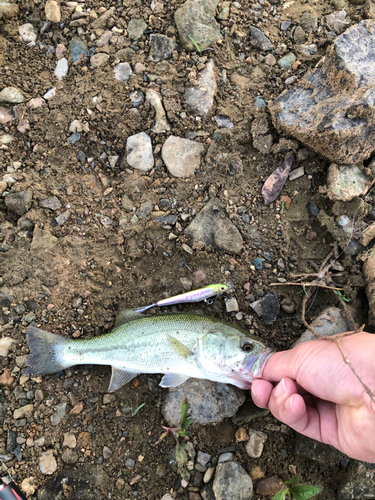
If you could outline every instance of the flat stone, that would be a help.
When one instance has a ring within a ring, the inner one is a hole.
[[[192,110],[205,116],[209,113],[212,107],[217,87],[214,71],[214,61],[211,59],[206,65],[204,69],[200,74],[198,78],[198,87],[185,88],[185,99],[187,104]]]
[[[174,18],[179,34],[180,40],[184,48],[190,51],[195,51],[196,47],[192,40],[198,45],[201,51],[209,47],[221,38],[220,27],[214,16],[216,8],[218,4],[218,0],[188,0],[174,13]]]
[[[90,61],[91,66],[95,68],[101,67],[108,63],[109,57],[109,55],[105,53],[98,53],[91,56]]]
[[[31,205],[32,201],[32,195],[33,197],[32,191],[28,190],[26,191],[21,191],[16,193],[12,193],[6,196],[5,203],[9,210],[20,216],[25,214],[29,209]]]
[[[106,30],[99,38],[96,42],[95,41],[97,47],[103,47],[109,44],[109,42],[113,35],[113,32],[108,30]]]
[[[49,475],[53,474],[56,471],[57,467],[57,463],[55,458],[53,454],[53,450],[48,450],[48,451],[41,454],[39,461],[39,467],[42,474]]]
[[[133,72],[132,71],[130,64],[126,62],[122,63],[119,63],[114,69],[114,75],[117,80],[121,82],[129,80],[129,79]]]
[[[258,480],[255,484],[255,490],[259,495],[264,496],[268,496],[273,497],[277,492],[281,491],[285,483],[280,479],[276,477],[269,477],[262,479]]]
[[[46,19],[54,23],[60,23],[61,19],[61,12],[60,7],[56,0],[47,0],[45,7],[45,11]]]
[[[165,142],[162,149],[162,158],[165,163],[167,168],[172,176],[182,178],[191,177],[200,166],[201,156],[204,150],[204,146],[202,144],[182,138],[174,136],[169,136]]]
[[[29,405],[22,406],[22,407],[15,410],[14,409],[13,418],[16,420],[21,419],[26,416],[29,416],[33,410],[34,407],[33,404],[27,404]]]
[[[65,449],[61,456],[62,461],[67,464],[73,464],[77,462],[79,457],[77,453],[74,450],[70,449]]]
[[[165,35],[157,34],[151,34],[150,37],[150,57],[149,55],[150,60],[154,62],[158,62],[163,60],[168,59],[172,56],[172,53],[175,48],[173,41]]]
[[[48,91],[46,92],[48,93],[44,94],[43,98],[47,100],[53,98],[56,94],[56,87],[54,87]]]
[[[65,415],[66,408],[67,404],[66,402],[62,403],[59,403],[57,406],[56,410],[52,416],[51,417],[51,422],[52,426],[56,426],[60,424],[60,422],[64,419]]]
[[[330,336],[346,332],[348,331],[349,325],[347,318],[344,318],[343,311],[335,307],[329,307],[324,309],[320,315],[311,323],[311,327],[315,330],[318,335],[323,336]],[[316,338],[310,331],[306,330],[301,336],[293,345],[293,347],[303,342],[311,340],[315,340]]]
[[[24,99],[24,98],[23,94],[16,88],[12,87],[5,87],[0,93],[0,102],[6,102],[14,104],[22,103]]]
[[[234,415],[245,400],[245,395],[243,391],[231,385],[217,383],[207,380],[195,379],[191,378],[178,387],[170,388],[162,408],[163,416],[171,427],[177,426],[180,418],[181,408],[181,401],[185,395],[189,400],[191,413],[189,417],[196,423],[200,425],[205,425],[222,421],[223,419]]]
[[[289,179],[289,181],[295,180],[303,176],[305,172],[304,171],[304,167],[302,166],[291,171],[288,177]]]
[[[301,25],[303,30],[308,33],[311,32],[315,31],[317,28],[317,18],[313,13],[309,11],[306,11],[302,13],[301,18]]]
[[[323,66],[306,74],[301,83],[284,92],[269,106],[275,126],[285,134],[294,137],[319,154],[335,162],[345,164],[353,164],[368,158],[375,149],[375,117],[373,99],[375,88],[375,20],[364,20],[348,29],[344,34],[338,36],[325,57]]]
[[[237,299],[234,297],[231,298],[226,300],[225,304],[226,308],[226,310],[228,313],[233,312],[238,312],[239,310]]]
[[[244,469],[240,465],[235,462],[220,463],[216,468],[214,481],[213,484],[213,491],[215,496],[215,500],[251,500],[253,492],[253,483],[250,477]]]
[[[375,498],[375,465],[373,464],[357,462],[358,461],[353,461],[350,465],[349,471],[345,471],[344,478],[337,491],[336,500],[371,499]]]
[[[69,70],[68,61],[67,59],[63,57],[64,58],[59,59],[57,63],[56,67],[54,71],[54,75],[56,76],[58,80],[61,80],[65,78],[68,73]]]
[[[350,24],[348,20],[345,19],[347,14],[345,10],[340,10],[342,11],[336,11],[326,16],[324,19],[326,25],[329,29],[334,31],[336,34],[340,34],[347,29],[348,25]]]
[[[128,25],[127,30],[129,37],[133,40],[139,40],[143,35],[144,31],[146,31],[147,27],[147,25],[143,19],[136,19],[134,18],[129,21]]]
[[[291,69],[295,62],[296,62],[296,58],[295,54],[291,53],[290,53],[288,54],[287,54],[278,60],[277,63],[282,69]]]
[[[280,306],[275,292],[267,293],[267,294],[259,300],[251,303],[251,306],[257,314],[262,320],[266,324],[271,324],[275,321],[277,317],[280,312]]]
[[[226,213],[224,204],[215,198],[212,198],[190,224],[185,230],[185,234],[190,238],[192,242],[199,245],[210,246],[231,253],[239,253],[242,247],[243,239],[239,231],[229,219]]]
[[[334,201],[349,201],[356,197],[366,194],[371,185],[372,180],[366,173],[362,162],[350,165],[341,165],[331,164],[328,171],[327,180],[327,196]]]
[[[0,19],[5,18],[3,19],[8,19],[18,14],[19,10],[19,6],[15,3],[11,3],[6,0],[0,0]]]
[[[116,7],[113,6],[106,11],[97,19],[92,22],[91,27],[94,29],[104,29],[106,26],[109,19],[114,15],[116,11]]]
[[[67,447],[72,448],[72,449],[76,447],[76,438],[73,434],[69,433],[65,433],[64,436],[63,447]]]
[[[23,24],[25,25],[20,26],[18,31],[23,41],[28,42],[26,43],[35,42],[37,39],[37,34],[35,33],[33,25],[29,23]]]
[[[126,160],[129,165],[138,170],[144,171],[148,171],[152,169],[154,165],[153,149],[152,147],[151,138],[144,132],[142,132],[129,137],[126,144],[127,154]]]
[[[58,241],[56,237],[52,235],[48,229],[43,230],[37,227],[33,231],[33,239],[31,243],[31,250],[35,252],[46,252],[51,251],[55,248]]]
[[[85,58],[88,54],[88,50],[87,43],[83,40],[78,37],[73,37],[75,38],[72,38],[69,44],[69,62],[73,63],[76,62],[80,61]]]
[[[162,99],[160,93],[152,88],[147,90],[146,96],[146,100],[150,102],[151,106],[155,109],[155,124],[151,129],[154,133],[161,134],[165,133],[170,130],[170,126],[168,122],[164,108],[162,104]]]
[[[254,27],[250,27],[250,44],[254,47],[264,51],[267,51],[272,50],[273,47],[272,44],[266,35],[259,29]]]
[[[9,108],[0,107],[0,122],[1,124],[5,124],[14,120],[15,120],[15,116],[12,114],[12,110]]]
[[[252,458],[258,458],[262,455],[264,444],[268,438],[267,434],[264,433],[258,430],[253,429],[249,429],[249,439],[245,445],[246,451],[248,456]]]

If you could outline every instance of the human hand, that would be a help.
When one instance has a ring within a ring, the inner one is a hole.
[[[351,457],[356,459],[375,463],[375,404],[349,366],[344,361],[337,345],[327,340],[313,340],[300,344],[291,350],[272,354],[264,368],[262,379],[254,380],[251,391],[254,403],[263,408],[268,407],[275,417],[298,432],[314,439],[331,445]],[[340,344],[344,354],[371,392],[375,395],[375,335],[363,332],[340,338]],[[277,382],[276,387],[270,382]]]

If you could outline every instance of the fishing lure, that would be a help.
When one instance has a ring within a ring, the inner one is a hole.
[[[148,309],[157,306],[161,307],[162,306],[172,305],[181,303],[192,302],[197,302],[204,301],[210,304],[213,303],[208,300],[212,297],[215,297],[224,293],[230,289],[229,285],[223,284],[214,284],[195,290],[191,291],[175,296],[161,300],[155,303],[148,306],[142,308],[136,309],[136,312],[143,312]]]

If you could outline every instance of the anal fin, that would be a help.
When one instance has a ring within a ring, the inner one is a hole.
[[[132,379],[138,375],[139,375],[139,373],[129,372],[112,366],[112,373],[111,380],[109,385],[108,392],[113,392],[132,380]]]
[[[164,388],[173,387],[179,386],[180,385],[186,381],[190,377],[183,374],[170,373],[166,373],[163,377],[159,385]]]

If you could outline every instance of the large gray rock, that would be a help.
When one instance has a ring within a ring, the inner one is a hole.
[[[224,204],[215,198],[212,198],[185,230],[185,234],[189,237],[191,241],[197,245],[211,246],[217,249],[232,253],[239,253],[241,249],[243,241],[242,237],[239,231],[229,219],[226,215]]]
[[[213,486],[213,490],[216,500],[252,500],[253,486],[252,480],[245,470],[238,464],[234,462],[228,462],[226,463],[221,463],[217,466]]]
[[[354,163],[368,158],[375,149],[375,20],[364,20],[349,29],[337,38],[334,44],[329,48],[322,68],[313,70],[294,88],[283,92],[269,107],[276,127],[285,133],[293,136],[318,153],[338,163]]]
[[[191,378],[181,385],[170,389],[164,403],[162,410],[163,416],[171,427],[178,426],[181,413],[181,403],[185,395],[190,403],[190,408],[191,412],[189,416],[197,424],[204,425],[219,422],[225,418],[233,416],[245,400],[245,392],[231,385],[217,383],[207,380],[195,379]]]
[[[324,467],[330,467],[339,464],[340,460],[346,456],[332,446],[321,442],[316,441],[300,434],[296,434],[295,445],[294,451],[296,456],[302,458],[321,464]]]
[[[349,321],[343,316],[343,311],[335,307],[327,307],[311,324],[311,326],[315,331],[319,335],[326,337],[332,336],[338,334],[347,332],[349,327]],[[303,342],[317,339],[308,329],[301,336],[293,345],[293,347]]]
[[[204,146],[202,144],[182,138],[174,136],[170,136],[163,145],[162,152],[162,157],[169,172],[175,177],[185,178],[193,175],[196,169],[200,167],[201,155],[204,150]]]
[[[196,47],[191,38],[195,41],[201,50],[205,49],[216,42],[221,38],[220,29],[219,25],[216,21],[214,15],[218,2],[218,0],[189,0],[179,8],[175,13],[174,17],[181,42],[184,48],[191,51],[196,50]]]
[[[214,71],[214,63],[211,59],[206,65],[206,66],[199,76],[198,81],[198,87],[185,88],[185,99],[187,104],[192,110],[205,116],[209,113],[213,104],[214,97],[217,87]]]

